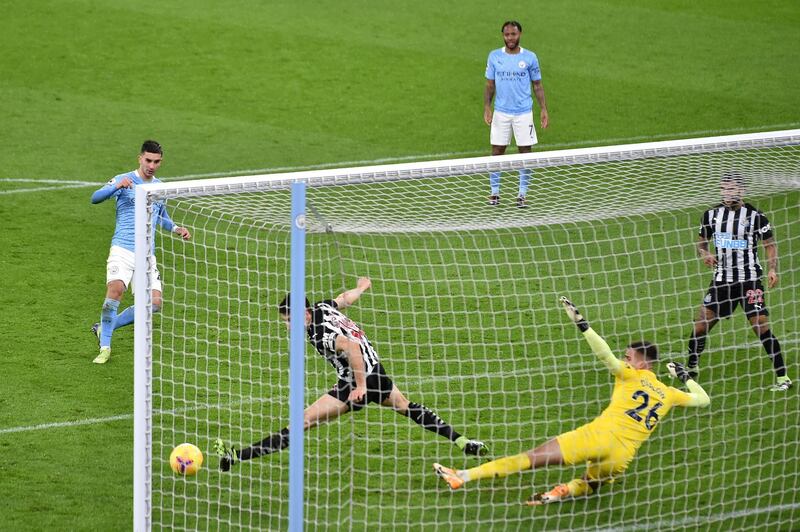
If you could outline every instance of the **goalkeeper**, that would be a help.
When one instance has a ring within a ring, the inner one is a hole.
[[[588,469],[583,477],[557,486],[550,491],[534,494],[526,504],[539,505],[594,493],[602,484],[611,482],[625,471],[639,448],[650,436],[659,422],[673,406],[707,406],[710,402],[709,397],[700,385],[693,381],[684,367],[677,363],[667,363],[670,374],[684,382],[691,393],[684,392],[661,383],[651,370],[658,359],[656,345],[643,341],[632,343],[626,350],[624,361],[616,358],[605,341],[594,331],[570,301],[563,296],[560,300],[569,316],[581,331],[594,352],[615,377],[615,384],[610,404],[595,420],[575,430],[560,435],[525,453],[498,459],[468,470],[453,470],[434,463],[435,472],[446,481],[452,489],[459,489],[467,482],[486,478],[503,477],[526,470],[552,465],[588,463]]]

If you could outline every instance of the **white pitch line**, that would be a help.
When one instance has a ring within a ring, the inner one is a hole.
[[[190,174],[174,176],[160,178],[166,181],[276,173],[336,168],[344,168],[411,161],[434,160],[472,156],[486,155],[487,150],[458,151],[381,158],[366,160],[340,161],[308,165],[269,167],[253,169],[242,169],[219,172]],[[624,144],[645,141],[686,137],[703,136],[786,129],[800,127],[800,121],[790,123],[733,128],[677,132],[662,134],[600,139],[551,144],[544,146],[547,150],[603,145]],[[21,182],[28,181],[54,184],[65,183],[69,186],[46,188],[20,189],[9,191],[0,191],[0,194],[10,194],[24,192],[35,192],[102,185],[105,180],[101,179],[95,182],[55,180],[57,179],[30,180],[7,178],[0,178],[0,182]]]
[[[655,522],[652,521],[631,526],[627,526],[620,528],[612,528],[607,530],[635,531],[644,530],[662,530],[671,529],[688,525],[702,525],[710,523],[732,519],[736,519],[752,515],[777,512],[788,510],[795,510],[800,508],[800,503],[786,503],[788,504],[773,505],[751,509],[746,509],[723,513],[707,515],[700,517],[688,517],[672,520],[662,520]]]
[[[27,432],[59,428],[66,428],[133,419],[133,413],[97,418],[93,418],[70,421],[45,423],[34,425],[0,428],[0,434]],[[434,382],[441,382],[472,379],[476,380],[508,377],[556,371],[556,366],[534,371],[528,368],[508,372],[486,373],[467,375],[443,376],[429,376],[414,380],[414,385],[418,386]],[[155,411],[156,415],[169,415],[205,409],[212,409],[229,408],[238,404],[267,401],[266,399],[258,398],[248,398],[238,402],[223,404],[213,404],[197,405],[164,411]],[[562,370],[582,367],[591,363],[587,361],[586,363],[576,362],[557,366]]]
[[[11,194],[24,193],[48,191],[55,191],[76,188],[85,188],[91,186],[95,186],[99,187],[97,183],[93,183],[89,184],[85,183],[77,183],[73,184],[64,184],[59,186],[45,187],[24,188],[11,190],[0,190],[0,195],[7,195]]]
[[[23,426],[0,429],[0,434],[24,432],[43,430],[54,428],[74,427],[78,426],[104,423],[122,420],[129,420],[133,418],[133,414],[124,414],[100,418],[92,418],[80,420],[61,422],[56,422],[27,426]]]
[[[427,376],[413,380],[410,384],[402,386],[404,390],[413,390],[430,383],[448,382],[472,379],[476,380],[502,378],[551,373],[558,371],[578,369],[589,366],[597,366],[597,361],[591,358],[575,361],[576,355],[563,355],[556,355],[557,358],[569,358],[573,360],[565,364],[560,364],[535,368],[523,368],[507,372],[479,373],[468,375]],[[65,428],[133,419],[133,413],[97,418],[59,422],[54,422],[34,425],[0,428],[0,434],[25,432],[43,430],[54,428]],[[253,402],[266,401],[260,398],[248,398],[238,402],[222,404],[208,404],[163,411],[155,411],[155,415],[174,414],[200,410],[204,408],[209,409],[229,408],[238,404]],[[751,349],[760,347],[759,343],[752,341],[740,346],[724,348],[727,352],[742,349]],[[781,339],[782,345],[796,345],[800,343],[800,339],[791,336]],[[553,354],[547,357],[553,360]],[[706,352],[713,353],[713,349]]]

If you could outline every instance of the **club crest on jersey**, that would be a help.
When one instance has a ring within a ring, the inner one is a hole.
[[[726,232],[722,232],[714,234],[714,240],[715,246],[719,249],[747,249],[747,240],[734,239],[732,233]]]
[[[518,64],[519,68],[523,69],[526,68],[527,64],[523,61],[520,61]]]

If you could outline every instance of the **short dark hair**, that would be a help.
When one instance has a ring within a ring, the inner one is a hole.
[[[733,171],[728,171],[723,174],[721,178],[721,184],[726,184],[728,183],[737,185],[744,188],[744,178],[739,172]]]
[[[633,349],[642,354],[647,361],[654,362],[658,360],[658,350],[656,345],[648,341],[643,340],[637,341],[631,343],[628,347]]]
[[[508,26],[513,26],[517,28],[520,33],[522,32],[522,26],[518,21],[512,20],[511,20],[504,22],[501,29],[501,33],[504,32],[505,28]]]
[[[161,145],[157,141],[153,140],[146,140],[142,145],[140,153],[146,153],[144,152],[152,153],[163,154],[163,149]]]
[[[278,307],[279,312],[281,315],[290,316],[291,300],[291,295],[289,292],[280,303]],[[311,308],[311,304],[307,297],[305,299],[305,308],[309,311]]]

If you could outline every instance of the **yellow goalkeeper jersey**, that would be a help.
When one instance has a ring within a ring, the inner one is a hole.
[[[691,399],[689,394],[660,382],[651,370],[635,370],[626,363],[622,363],[615,376],[615,384],[609,406],[591,423],[599,429],[606,429],[620,439],[631,443],[637,448],[650,437],[657,425],[675,405],[682,406],[688,405]]]

